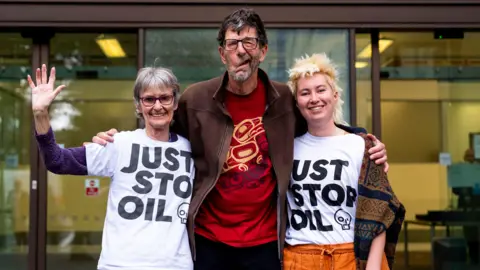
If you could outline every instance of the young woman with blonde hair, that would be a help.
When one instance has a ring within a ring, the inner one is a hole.
[[[295,98],[298,109],[307,122],[308,132],[296,138],[294,145],[294,164],[288,194],[288,224],[284,254],[284,268],[288,270],[332,269],[340,270],[367,269],[384,270],[392,268],[396,244],[405,213],[404,208],[393,192],[382,165],[378,165],[369,158],[368,150],[373,146],[373,141],[364,134],[351,134],[336,126],[345,123],[342,111],[342,90],[338,84],[338,70],[325,54],[313,54],[296,60],[289,72],[289,85]]]

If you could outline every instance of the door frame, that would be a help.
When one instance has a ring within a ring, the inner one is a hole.
[[[34,130],[35,130],[34,120],[33,117],[31,122],[30,151],[30,201],[28,243],[28,270],[38,270],[40,265],[44,265],[46,260],[46,225],[47,203],[47,172],[37,146]],[[43,63],[48,65],[49,53],[49,39],[53,36],[51,31],[21,31],[23,37],[32,39],[31,74]]]

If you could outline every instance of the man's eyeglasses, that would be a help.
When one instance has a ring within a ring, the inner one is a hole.
[[[155,97],[149,96],[140,98],[140,101],[141,99],[143,105],[147,107],[151,107],[154,106],[157,100],[163,105],[169,105],[172,103],[173,99],[173,95],[164,95],[159,97]]]
[[[250,37],[246,37],[246,38],[240,40],[236,39],[225,39],[224,44],[224,46],[225,50],[229,51],[236,50],[239,42],[242,42],[243,47],[247,50],[252,50],[257,48],[259,39],[257,38]]]

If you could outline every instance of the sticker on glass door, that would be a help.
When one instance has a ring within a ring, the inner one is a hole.
[[[86,179],[85,182],[85,192],[86,196],[98,196],[99,190],[99,186],[100,182],[99,179]]]

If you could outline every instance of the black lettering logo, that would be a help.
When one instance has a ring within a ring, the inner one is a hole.
[[[166,215],[165,210],[168,200],[166,196],[169,190],[173,191],[174,196],[184,199],[188,199],[192,193],[192,185],[190,177],[190,173],[192,162],[191,153],[186,151],[178,151],[177,149],[169,147],[165,149],[161,147],[143,147],[141,161],[143,166],[149,170],[138,170],[138,166],[140,158],[140,144],[132,144],[130,160],[129,165],[121,169],[121,172],[135,175],[136,184],[131,188],[134,192],[140,195],[145,195],[150,193],[153,188],[152,179],[159,179],[160,183],[158,194],[159,197],[142,199],[139,197],[130,195],[121,199],[118,206],[118,213],[120,217],[129,220],[135,220],[139,218],[143,215],[145,221],[172,222],[172,216]],[[182,224],[186,224],[188,213],[188,203],[181,203],[177,210],[177,214]],[[181,163],[183,161],[186,175],[180,175],[176,177]],[[162,162],[162,151],[164,151],[165,161]],[[162,168],[162,172],[155,172],[156,169]]]
[[[357,197],[357,190],[349,185],[345,186],[340,184],[343,168],[349,166],[349,162],[344,160],[336,159],[328,161],[323,159],[318,161],[305,160],[302,162],[298,160],[294,160],[292,175],[294,182],[290,187],[293,198],[294,204],[302,208],[306,203],[313,207],[319,206],[319,200],[331,207],[340,207],[344,204],[348,207],[353,207]],[[310,210],[292,209],[291,213],[291,217],[288,221],[289,226],[295,230],[299,230],[307,228],[311,230],[322,231],[333,231],[333,224],[326,224],[322,216],[321,209]],[[343,230],[349,230],[353,218],[345,211],[340,208],[336,212],[334,217],[335,221],[341,225]],[[326,166],[334,166],[333,175],[333,180],[338,182],[322,184],[322,180],[326,179],[328,175],[328,171]],[[308,178],[319,182],[314,184],[308,183],[300,183]],[[313,172],[309,174],[310,168]]]
[[[290,225],[291,225],[293,229],[298,230],[305,229],[308,225],[310,230],[315,231],[315,230],[322,231],[332,231],[333,229],[332,225],[324,224],[323,223],[321,214],[319,210],[312,210],[314,211],[308,210],[304,211],[296,209],[292,211],[292,216],[290,221]],[[297,216],[301,220],[297,221]]]

